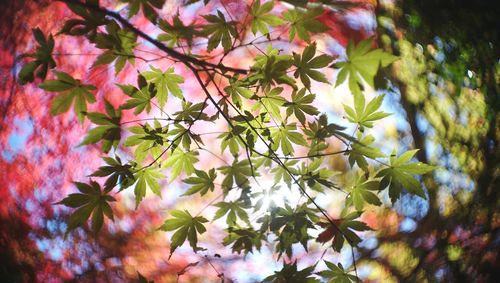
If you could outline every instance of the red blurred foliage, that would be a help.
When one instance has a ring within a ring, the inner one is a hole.
[[[373,34],[373,29],[371,29],[357,25],[364,20],[356,21],[356,25],[351,19],[358,17],[366,17],[369,15],[373,16],[374,5],[376,1],[368,0],[353,0],[349,1],[337,1],[338,3],[351,5],[353,6],[342,12],[327,10],[318,18],[328,29],[326,32],[328,34],[343,46],[346,46],[351,39],[355,44],[369,37]]]

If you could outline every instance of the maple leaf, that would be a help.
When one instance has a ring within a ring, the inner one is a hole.
[[[150,152],[152,156],[155,159],[159,157],[163,151],[162,146],[166,143],[168,135],[168,126],[162,126],[156,119],[152,126],[147,123],[141,126],[133,126],[128,128],[128,131],[132,133],[132,135],[128,136],[124,143],[125,146],[129,147],[136,146],[134,153],[136,163],[141,163],[145,160]]]
[[[360,174],[351,189],[350,196],[355,208],[360,212],[363,208],[365,202],[371,204],[379,206],[382,204],[376,194],[370,191],[375,191],[379,190],[379,182],[372,180],[367,180],[364,174]]]
[[[261,282],[285,283],[320,283],[321,281],[313,277],[311,277],[316,266],[311,266],[303,269],[299,271],[297,267],[297,263],[296,261],[292,264],[284,263],[283,267],[280,271],[276,271],[273,275],[267,277]]]
[[[193,44],[193,38],[196,36],[200,36],[201,32],[199,31],[191,25],[184,25],[179,16],[179,13],[173,17],[173,23],[171,24],[168,22],[161,19],[159,21],[159,27],[166,33],[159,34],[157,38],[160,41],[168,42],[167,43],[169,47],[173,47],[180,44],[181,39],[186,41],[188,46],[191,47]]]
[[[108,157],[104,157],[102,158],[107,165],[99,167],[98,170],[91,174],[90,176],[95,177],[104,177],[109,176],[106,181],[104,187],[106,190],[110,190],[118,184],[120,185],[120,191],[130,186],[135,182],[135,178],[133,172],[133,166],[130,164],[123,164],[120,158],[116,155],[115,159]]]
[[[210,52],[216,48],[221,42],[225,52],[229,51],[232,44],[231,37],[237,37],[237,32],[235,27],[235,23],[232,21],[227,22],[223,13],[217,10],[217,15],[206,15],[202,16],[209,22],[203,27],[203,32],[208,38],[207,51]]]
[[[292,101],[284,103],[284,106],[287,107],[286,112],[287,116],[289,116],[293,113],[302,125],[305,125],[306,119],[305,114],[312,115],[314,116],[319,114],[318,109],[311,104],[315,98],[315,94],[306,94],[306,90],[307,89],[303,88],[297,92],[295,90],[292,94]]]
[[[320,222],[316,223],[321,227],[326,229],[317,236],[316,241],[322,243],[326,243],[332,240],[332,247],[335,251],[340,252],[346,240],[351,245],[355,246],[362,240],[352,231],[362,231],[373,230],[363,222],[355,220],[353,220],[357,218],[362,214],[359,212],[353,212],[346,215],[341,215],[341,219],[332,219],[333,224],[329,222]]]
[[[223,240],[223,244],[226,246],[232,244],[232,251],[235,252],[241,253],[243,250],[245,254],[253,252],[253,248],[260,250],[262,245],[262,241],[265,241],[265,236],[264,234],[254,230],[253,228],[242,229],[238,229],[230,226],[227,230],[228,230],[229,234]]]
[[[38,45],[34,54],[23,54],[22,57],[33,57],[35,60],[24,65],[21,69],[18,75],[20,84],[24,84],[34,81],[35,76],[43,80],[46,77],[48,70],[53,68],[57,65],[52,56],[54,45],[54,40],[52,35],[45,37],[43,33],[39,28],[36,28],[31,30]]]
[[[248,177],[252,176],[252,171],[248,160],[239,161],[235,159],[231,165],[225,166],[220,167],[219,169],[225,176],[223,180],[222,185],[225,194],[231,190],[235,181],[237,186],[243,188],[248,187]]]
[[[152,192],[161,198],[161,192],[159,182],[158,180],[164,179],[166,177],[155,168],[145,168],[133,174],[137,181],[135,185],[134,193],[136,200],[136,209],[146,194],[146,188],[150,188]]]
[[[134,109],[134,114],[139,114],[145,110],[148,114],[151,110],[152,99],[156,94],[156,90],[153,84],[143,87],[139,89],[131,85],[118,85],[127,96],[132,97],[119,107],[122,109]]]
[[[280,25],[284,23],[284,20],[276,16],[268,13],[274,8],[274,2],[272,1],[267,2],[262,5],[260,0],[255,0],[250,9],[250,14],[253,18],[251,24],[251,28],[254,35],[259,31],[264,35],[269,33],[268,25],[273,27]]]
[[[310,40],[310,33],[318,33],[326,31],[327,29],[322,23],[315,19],[317,17],[323,13],[322,9],[307,9],[306,11],[298,9],[295,9],[286,11],[282,14],[284,19],[291,24],[290,28],[289,37],[290,42],[294,39],[296,35],[301,39],[307,42],[311,41]]]
[[[167,101],[169,92],[173,95],[177,97],[182,99],[183,97],[181,87],[180,89],[179,84],[184,82],[183,77],[178,75],[174,73],[174,67],[169,68],[164,72],[160,69],[150,65],[150,69],[153,71],[148,71],[141,73],[147,80],[152,82],[156,87],[157,92],[156,95],[160,107],[163,108]]]
[[[93,232],[97,234],[103,225],[104,215],[114,221],[112,209],[109,204],[109,202],[117,201],[112,196],[108,195],[109,191],[103,190],[97,182],[91,181],[90,184],[75,182],[74,183],[80,193],[74,193],[70,194],[65,198],[55,204],[61,204],[73,208],[79,208],[71,214],[67,223],[67,229],[65,235],[74,229],[85,224],[92,214],[92,223],[91,227]]]
[[[296,131],[296,126],[293,122],[292,124],[283,125],[279,127],[271,129],[271,135],[272,141],[271,146],[274,151],[280,147],[284,155],[290,155],[294,153],[294,149],[292,143],[298,145],[307,146],[307,143],[302,134]]]
[[[316,81],[325,83],[329,83],[324,74],[316,70],[328,66],[334,59],[334,58],[325,54],[315,57],[314,56],[316,52],[316,43],[314,42],[306,47],[301,55],[293,52],[294,64],[297,68],[294,74],[295,78],[300,78],[302,82],[307,89],[310,89],[311,85],[311,79]]]
[[[80,80],[75,79],[65,72],[55,71],[57,80],[47,80],[40,84],[39,87],[47,91],[56,92],[60,92],[61,94],[55,97],[52,103],[50,111],[51,115],[57,115],[68,111],[71,105],[74,104],[74,110],[80,122],[82,123],[87,109],[87,103],[95,103],[95,98],[91,91],[96,90],[95,86],[87,84],[82,84]]]
[[[184,243],[187,238],[190,245],[194,251],[197,251],[198,234],[202,234],[206,232],[206,229],[203,224],[204,223],[208,222],[208,220],[201,216],[193,216],[186,210],[183,211],[179,210],[173,210],[169,213],[175,218],[166,220],[162,226],[159,229],[163,231],[176,231],[171,238],[171,246],[170,257],[176,249]]]
[[[374,87],[374,78],[380,66],[385,67],[395,61],[397,57],[385,52],[381,49],[370,50],[373,40],[372,38],[365,39],[356,46],[350,41],[346,49],[347,61],[334,63],[334,67],[340,69],[335,86],[338,86],[344,82],[349,75],[349,87],[353,94],[358,96],[361,91],[360,85],[362,85],[363,80],[372,87]]]
[[[332,263],[325,260],[324,262],[328,268],[328,270],[321,271],[319,274],[322,277],[328,279],[328,283],[335,283],[333,282],[343,283],[360,282],[360,279],[356,276],[349,273],[349,272],[345,270],[343,266],[340,262],[336,265]]]
[[[287,101],[280,95],[284,89],[281,87],[271,89],[270,91],[264,93],[263,97],[259,97],[259,104],[255,104],[254,109],[258,109],[262,108],[273,116],[273,118],[279,121],[281,120],[280,107]]]
[[[348,160],[352,168],[356,162],[361,169],[368,173],[368,163],[365,157],[372,159],[386,156],[377,148],[369,146],[376,140],[372,135],[368,135],[362,138],[360,134],[358,136],[358,141],[357,141],[351,145],[352,149],[349,153],[349,157]]]
[[[165,3],[165,0],[121,0],[121,1],[130,3],[129,4],[128,9],[128,18],[130,18],[138,13],[140,7],[142,7],[143,13],[145,17],[153,23],[157,23],[156,22],[158,18],[158,14],[155,10],[155,8],[157,9],[161,9]]]
[[[215,186],[214,182],[217,175],[213,168],[207,172],[195,169],[195,173],[196,177],[191,177],[183,180],[184,183],[192,185],[190,189],[183,194],[183,196],[191,195],[199,192],[202,196],[206,194],[209,190],[212,191],[214,190]]]
[[[384,95],[377,96],[373,99],[365,106],[365,100],[363,95],[354,95],[355,108],[354,109],[344,104],[343,106],[347,114],[347,118],[350,122],[359,124],[360,129],[363,133],[364,127],[371,128],[373,127],[373,121],[379,120],[391,115],[391,114],[381,111],[377,111],[381,106]]]
[[[410,159],[415,155],[418,150],[411,150],[402,154],[398,157],[393,153],[390,158],[389,168],[385,168],[379,171],[376,176],[383,178],[380,182],[380,189],[383,189],[389,186],[389,195],[393,204],[399,197],[404,187],[409,193],[414,194],[423,198],[427,198],[419,182],[413,175],[418,174],[424,174],[432,171],[435,167],[421,162],[415,162],[409,163]]]
[[[133,65],[135,62],[134,48],[138,45],[137,40],[137,34],[129,30],[120,28],[120,27],[115,21],[111,20],[106,25],[106,29],[107,33],[99,32],[94,36],[90,38],[97,48],[108,50],[97,57],[92,67],[109,64],[113,62],[115,63],[115,74],[118,74],[124,67],[127,61]]]
[[[232,202],[218,202],[213,206],[219,207],[214,216],[213,221],[217,220],[227,214],[226,223],[231,226],[236,225],[237,217],[249,225],[249,220],[248,213],[244,210],[249,208],[250,206],[241,201],[234,201]]]
[[[101,113],[97,112],[93,112],[85,113],[89,120],[98,126],[91,129],[88,133],[83,140],[80,145],[94,144],[102,140],[102,151],[106,153],[113,147],[116,149],[118,145],[121,138],[121,110],[117,109],[114,109],[112,105],[107,101],[105,101],[105,105],[106,111],[108,115]]]
[[[171,167],[172,169],[170,175],[171,180],[174,180],[178,176],[179,176],[181,172],[185,172],[188,176],[195,172],[194,164],[199,161],[197,157],[198,153],[197,151],[188,151],[186,152],[178,149],[173,152],[173,154],[168,157],[166,162],[161,166],[165,168]]]

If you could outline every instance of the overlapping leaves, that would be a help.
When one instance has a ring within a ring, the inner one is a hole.
[[[121,110],[115,108],[107,101],[105,101],[105,106],[107,115],[99,112],[92,112],[86,113],[86,115],[92,123],[96,124],[97,126],[91,129],[85,137],[81,144],[82,145],[94,144],[102,141],[102,151],[106,153],[113,147],[116,149],[120,141],[121,137]]]
[[[33,82],[35,77],[37,77],[43,80],[46,77],[48,70],[53,68],[57,65],[52,56],[54,45],[54,40],[52,35],[45,36],[39,28],[36,28],[32,30],[35,39],[38,45],[35,54],[24,54],[23,57],[31,57],[35,59],[35,60],[31,62],[24,65],[20,71],[18,76],[19,78],[19,83],[24,84],[29,82]]]

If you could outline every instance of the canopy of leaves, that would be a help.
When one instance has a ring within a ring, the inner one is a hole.
[[[66,233],[75,239],[84,233],[88,219],[97,237],[116,237],[126,241],[131,237],[126,231],[129,219],[149,210],[148,216],[134,224],[136,230],[147,231],[146,227],[158,227],[162,211],[166,207],[170,216],[158,230],[166,231],[171,253],[186,259],[186,251],[179,248],[187,241],[196,256],[202,256],[207,260],[185,263],[176,276],[185,275],[198,264],[211,265],[218,278],[225,278],[218,265],[232,258],[228,252],[215,253],[222,247],[243,257],[267,247],[283,264],[283,268],[267,278],[261,273],[259,279],[270,282],[320,282],[318,277],[337,282],[357,282],[356,256],[351,264],[325,262],[327,269],[322,271],[319,265],[324,255],[333,258],[346,250],[363,257],[366,246],[359,244],[372,229],[374,211],[390,210],[391,201],[398,207],[411,194],[430,199],[432,182],[421,183],[435,167],[421,161],[409,162],[418,153],[405,143],[399,156],[385,154],[398,146],[381,132],[381,119],[389,116],[382,104],[387,94],[376,95],[370,101],[364,86],[379,87],[378,82],[387,79],[386,67],[398,59],[386,49],[375,49],[375,37],[347,45],[345,60],[337,60],[338,55],[319,34],[330,28],[321,22],[326,10],[341,6],[344,12],[355,5],[333,1],[286,1],[295,7],[276,1],[227,2],[185,1],[170,15],[172,2],[152,0],[124,0],[119,4],[89,0],[85,1],[63,1],[77,18],[68,17],[57,37],[45,36],[41,29],[33,29],[36,51],[20,58],[24,63],[18,75],[20,83],[36,82],[44,91],[57,93],[51,101],[50,113],[54,115],[68,112],[73,104],[73,114],[50,118],[60,122],[56,129],[74,129],[62,119],[78,119],[83,127],[77,135],[72,131],[60,146],[69,148],[81,139],[80,155],[74,161],[79,169],[59,179],[91,178],[87,183],[75,182],[79,193],[72,193],[58,203],[73,209],[67,221]],[[344,112],[330,110],[325,101],[343,102],[344,96],[331,94],[333,80],[338,86],[347,80],[354,104],[344,104]],[[53,78],[46,79],[46,73],[56,65],[53,56],[90,56],[89,62],[59,62]],[[65,44],[80,42],[89,54],[82,55],[66,52]],[[299,270],[296,259],[303,263],[297,248],[314,260]],[[110,219],[119,218],[118,224],[105,223],[104,214]],[[149,232],[142,232],[143,244],[149,244]],[[450,259],[456,258],[456,249],[449,248]],[[110,204],[116,195],[119,200],[112,210]],[[46,183],[61,182],[49,176]],[[39,158],[40,151],[33,151],[33,158]],[[53,162],[54,167],[64,168],[63,164]],[[36,133],[43,138],[46,128]],[[326,245],[313,244],[311,238]],[[398,87],[396,82],[385,87]],[[217,244],[208,243],[217,237]],[[139,280],[148,281],[139,273]],[[388,118],[387,126],[395,122]],[[282,38],[287,33],[289,42]]]

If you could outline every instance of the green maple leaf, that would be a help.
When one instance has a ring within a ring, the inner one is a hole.
[[[244,147],[244,145],[237,134],[236,136],[233,131],[229,132],[223,133],[216,138],[221,139],[221,152],[224,152],[228,147],[230,152],[233,156],[237,156],[239,152],[240,147]],[[242,129],[241,128],[245,129],[241,126],[236,126],[240,128],[236,128],[238,129]]]
[[[350,122],[360,124],[360,129],[362,132],[364,127],[373,128],[373,121],[379,120],[391,115],[391,114],[381,111],[376,111],[380,108],[384,95],[377,96],[373,99],[365,106],[365,100],[363,95],[354,95],[355,108],[353,109],[347,105],[343,105],[345,110],[347,114],[347,118]]]
[[[159,21],[159,27],[166,32],[161,34],[156,38],[160,41],[166,41],[169,47],[173,47],[180,44],[181,39],[186,41],[188,46],[191,47],[193,43],[193,38],[196,36],[200,36],[202,33],[195,29],[194,26],[188,25],[186,26],[181,20],[178,14],[173,17],[173,23],[171,24],[168,22],[161,19]]]
[[[43,80],[46,76],[48,70],[53,68],[57,65],[52,56],[54,45],[54,40],[52,35],[45,37],[43,33],[39,28],[34,28],[36,29],[32,29],[33,35],[38,45],[34,54],[23,54],[22,57],[31,57],[35,59],[35,60],[24,65],[21,69],[18,76],[20,84],[25,84],[34,81],[35,76]]]
[[[268,45],[267,49],[265,54],[255,56],[255,64],[250,68],[251,72],[247,78],[245,78],[245,83],[248,85],[259,85],[265,91],[269,91],[271,87],[276,84],[286,84],[294,88],[296,88],[295,80],[286,73],[293,64],[292,56],[288,55],[280,55],[280,50],[272,48],[272,45]]]
[[[115,74],[118,74],[124,67],[127,61],[133,65],[135,62],[134,48],[138,45],[137,41],[137,34],[126,29],[122,29],[115,21],[109,21],[106,27],[107,33],[99,32],[92,38],[92,42],[95,43],[96,47],[102,49],[108,49],[106,51],[97,57],[92,67],[100,65],[107,65],[115,61]]]
[[[162,179],[166,177],[155,168],[146,168],[139,171],[134,174],[134,176],[137,181],[134,191],[135,196],[136,200],[136,209],[146,194],[146,188],[150,188],[152,192],[161,198],[161,192],[160,185],[157,179]]]
[[[135,182],[135,178],[133,172],[133,166],[130,164],[123,164],[118,156],[116,156],[115,159],[108,157],[104,157],[102,158],[107,165],[101,166],[93,173],[89,176],[98,177],[104,177],[109,176],[106,181],[104,187],[106,190],[110,190],[118,184],[120,185],[120,191],[134,184]]]
[[[290,155],[294,153],[294,149],[292,143],[298,145],[307,146],[307,143],[302,134],[296,131],[296,126],[293,122],[292,124],[283,125],[279,127],[271,129],[271,138],[273,142],[271,143],[271,147],[275,152],[280,147],[284,155]]]
[[[209,22],[203,27],[203,32],[208,38],[207,51],[210,52],[216,48],[221,42],[225,52],[230,51],[232,44],[231,37],[237,37],[237,32],[235,26],[235,22],[231,21],[227,22],[223,13],[217,10],[217,15],[206,15],[202,16]]]
[[[213,205],[219,207],[214,216],[213,221],[217,220],[227,214],[226,223],[230,226],[236,226],[237,217],[249,225],[249,220],[248,213],[244,210],[249,208],[250,206],[241,201],[235,201],[233,202],[220,202]]]
[[[106,153],[113,147],[116,149],[118,145],[121,138],[121,110],[117,109],[114,109],[112,105],[107,101],[105,101],[105,105],[106,111],[108,115],[101,113],[97,112],[93,112],[85,113],[89,120],[98,126],[93,128],[89,131],[80,145],[94,144],[102,140],[102,151]]]
[[[419,181],[413,175],[429,173],[434,167],[421,162],[415,162],[409,163],[410,159],[415,155],[418,150],[410,150],[397,157],[393,154],[390,158],[390,167],[381,170],[377,173],[377,177],[382,177],[380,184],[380,189],[383,189],[389,186],[389,195],[393,203],[399,198],[403,188],[407,190],[409,193],[414,194],[423,198],[426,198],[425,193],[421,186]]]
[[[127,96],[132,97],[119,107],[122,109],[134,109],[134,114],[139,115],[137,114],[141,114],[145,109],[148,114],[151,110],[152,99],[156,94],[156,90],[153,85],[145,86],[139,89],[131,85],[118,85]]]
[[[55,97],[52,103],[50,111],[51,115],[57,115],[68,111],[71,105],[73,104],[75,113],[82,124],[87,108],[87,103],[95,103],[95,98],[91,91],[96,90],[95,86],[86,84],[82,84],[80,80],[75,79],[65,72],[55,71],[57,80],[47,80],[40,84],[39,87],[47,91],[54,92],[60,92],[61,94]]]
[[[183,194],[183,196],[191,195],[199,192],[202,196],[206,194],[209,190],[214,191],[215,186],[214,182],[217,175],[213,168],[207,172],[199,170],[195,170],[196,177],[193,176],[183,180],[183,182],[187,184],[192,185],[190,189]]]
[[[184,100],[182,102],[182,110],[174,113],[175,118],[178,120],[194,121],[197,120],[208,120],[210,119],[208,115],[207,114],[202,112],[205,108],[207,104],[202,102],[194,104],[191,102]]]
[[[116,201],[113,197],[107,194],[110,191],[102,190],[97,182],[91,181],[90,184],[76,182],[74,183],[80,193],[75,193],[69,194],[66,198],[55,204],[61,204],[73,208],[79,208],[71,214],[67,223],[66,235],[71,231],[76,228],[84,225],[87,220],[88,220],[92,214],[92,223],[91,227],[93,232],[97,234],[103,225],[104,219],[104,215],[114,221],[112,210],[108,202]]]
[[[315,57],[314,56],[316,52],[316,43],[314,42],[305,48],[302,54],[293,53],[294,60],[294,64],[297,68],[294,74],[295,78],[300,78],[302,82],[307,89],[310,89],[311,83],[311,79],[316,81],[325,83],[329,83],[324,74],[316,70],[327,66],[333,61],[333,57],[323,54],[319,56]]]
[[[322,14],[323,10],[321,9],[308,9],[306,10],[295,9],[291,10],[285,11],[282,15],[285,20],[291,24],[289,34],[289,39],[291,43],[297,34],[300,39],[309,42],[310,40],[310,33],[320,33],[326,31],[327,29],[321,22],[315,19],[317,17]]]
[[[275,271],[273,275],[267,277],[261,282],[285,283],[320,283],[321,281],[313,277],[312,278],[315,266],[311,266],[306,268],[299,271],[297,267],[297,263],[296,261],[292,264],[284,263],[283,268],[279,271]]]
[[[306,94],[306,90],[307,89],[303,88],[297,92],[294,91],[292,94],[292,102],[286,102],[283,106],[287,107],[286,112],[287,116],[289,116],[293,113],[302,125],[305,125],[306,119],[305,114],[316,116],[320,113],[317,108],[311,105],[315,98],[315,94]]]
[[[254,1],[250,9],[250,14],[253,18],[251,24],[251,28],[254,35],[256,35],[257,31],[261,32],[264,35],[269,33],[268,25],[274,27],[285,23],[281,18],[276,16],[268,13],[274,8],[274,2],[270,1],[261,5],[261,0],[256,0],[258,1]]]
[[[130,18],[138,13],[140,7],[142,7],[142,10],[145,17],[153,23],[157,23],[156,22],[158,18],[158,14],[155,10],[155,8],[157,9],[161,9],[165,3],[165,0],[122,0],[120,1],[129,3],[128,10],[128,18]]]
[[[180,89],[179,84],[184,82],[184,78],[174,73],[174,68],[172,67],[168,69],[164,72],[150,65],[151,71],[146,71],[141,74],[149,81],[153,83],[156,87],[157,92],[156,95],[158,102],[162,109],[167,101],[169,92],[173,95],[177,97],[182,99],[183,97],[181,87]]]
[[[248,160],[238,161],[237,162],[236,158],[230,166],[223,166],[218,169],[220,171],[225,175],[222,184],[225,194],[233,188],[234,181],[238,187],[245,188],[249,186],[248,181],[248,177],[252,176],[252,171],[250,167],[250,164]],[[258,172],[253,172],[255,176]]]
[[[321,277],[326,278],[328,283],[343,283],[360,282],[360,279],[356,276],[351,274],[347,271],[344,268],[341,263],[338,263],[338,265],[336,265],[330,262],[326,261],[324,261],[326,265],[328,268],[328,270],[321,271],[319,274]]]
[[[232,101],[237,107],[241,109],[242,103],[242,98],[246,99],[250,99],[253,97],[254,93],[252,90],[245,86],[243,86],[241,81],[239,81],[237,77],[236,78],[232,78],[231,77],[229,86],[225,87],[224,90],[227,94],[231,96]]]
[[[350,195],[355,208],[359,211],[363,210],[364,204],[365,202],[371,204],[378,206],[382,204],[376,194],[370,191],[375,191],[379,190],[379,182],[372,180],[367,180],[364,174],[360,174],[360,175],[355,182],[351,189]]]
[[[207,231],[203,224],[204,223],[208,222],[208,220],[201,216],[197,216],[193,217],[187,210],[182,211],[178,210],[171,210],[171,215],[175,218],[173,219],[165,220],[164,224],[158,229],[165,231],[176,231],[171,238],[171,246],[170,257],[176,249],[184,243],[187,238],[190,245],[194,251],[197,251],[198,234],[202,234]]]
[[[172,141],[173,142],[172,149],[176,149],[178,146],[182,144],[183,148],[186,150],[190,150],[191,146],[192,139],[196,140],[197,141],[202,144],[204,144],[199,136],[192,133],[189,127],[185,127],[178,123],[174,123],[174,128],[170,130],[168,134],[169,136],[173,136]]]
[[[128,131],[134,135],[131,135],[125,140],[124,145],[128,147],[136,146],[134,153],[135,160],[140,164],[148,155],[150,152],[154,159],[158,158],[161,154],[163,150],[162,147],[167,141],[168,126],[162,126],[156,119],[153,126],[151,126],[147,123],[141,126],[137,126],[129,127]]]
[[[186,152],[178,149],[174,151],[172,155],[168,157],[166,161],[162,167],[166,168],[171,167],[171,171],[170,176],[171,180],[173,180],[178,176],[179,176],[181,172],[185,172],[189,176],[195,172],[194,164],[199,161],[197,157],[198,152],[194,151],[188,151]]]
[[[98,27],[108,24],[111,20],[106,17],[106,14],[95,10],[93,7],[85,7],[77,3],[67,2],[67,7],[76,15],[80,16],[82,19],[74,19],[74,18],[67,20],[62,28],[58,34],[65,34],[75,36],[81,36],[85,35],[89,38],[93,38],[96,35]]]
[[[337,86],[344,82],[349,75],[349,87],[354,94],[358,94],[362,91],[360,87],[364,81],[374,88],[374,79],[379,67],[386,67],[397,59],[397,57],[385,52],[381,49],[370,50],[373,40],[371,37],[359,43],[356,47],[350,41],[346,50],[347,57],[347,61],[335,63],[334,67],[340,69],[337,77],[336,86]]]
[[[292,184],[292,178],[288,172],[284,167],[280,166],[275,166],[277,167],[272,168],[270,172],[273,174],[275,184],[277,184],[281,182],[281,181],[285,182],[286,185],[287,183],[288,188],[291,188]],[[292,167],[296,165],[299,161],[297,160],[291,160],[287,161],[284,161],[285,168],[289,168],[289,170],[293,171]]]
[[[287,204],[285,204],[285,208],[279,207],[274,209],[271,214],[271,219],[268,228],[278,236],[277,242],[278,242],[276,249],[279,251],[279,257],[284,251],[290,258],[292,255],[292,245],[299,242],[307,252],[307,244],[310,237],[306,229],[314,228],[312,220],[317,220],[316,211],[307,207],[307,204],[302,204],[294,209]]]
[[[277,121],[281,121],[280,108],[286,101],[280,94],[282,93],[283,89],[281,86],[276,88],[272,89],[264,94],[265,95],[259,98],[259,104],[255,104],[253,110],[263,108],[265,112],[267,112],[271,114],[273,118],[277,120]]]
[[[233,252],[237,252],[239,255],[243,250],[245,254],[252,253],[254,248],[259,251],[262,245],[262,241],[265,241],[265,237],[261,232],[256,231],[252,228],[242,229],[235,229],[233,226],[228,229],[229,234],[223,240],[223,244],[226,246],[232,244],[231,248]]]
[[[380,158],[386,156],[378,149],[370,146],[375,140],[372,135],[368,135],[362,138],[360,134],[358,136],[358,141],[352,144],[352,148],[349,154],[349,158],[348,158],[351,168],[356,163],[362,169],[366,172],[368,172],[368,163],[365,157],[372,159]]]

